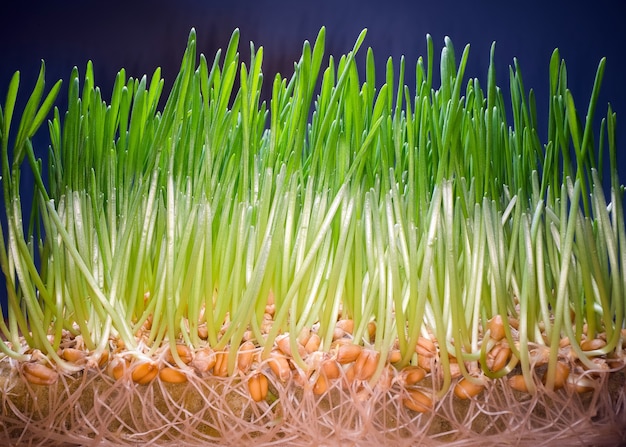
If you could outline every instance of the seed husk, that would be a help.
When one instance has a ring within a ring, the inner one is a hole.
[[[395,375],[395,369],[391,365],[387,364],[384,368],[377,382],[376,383],[376,387],[383,392],[386,392],[390,390],[393,384],[394,379]]]
[[[248,389],[251,397],[255,402],[259,402],[265,400],[267,396],[268,392],[269,383],[267,377],[261,373],[256,373],[248,379]]]
[[[196,351],[196,352],[192,361],[191,365],[197,372],[202,373],[207,372],[216,365],[216,354],[211,348],[206,347]]]
[[[162,381],[169,383],[174,383],[178,384],[187,382],[188,380],[187,375],[182,372],[181,370],[167,366],[162,368],[159,372],[159,376]]]
[[[405,407],[411,410],[422,413],[429,412],[432,408],[432,399],[424,393],[418,390],[412,389],[407,390],[408,397],[403,398],[402,402]]]
[[[38,362],[26,362],[22,364],[22,371],[28,382],[32,384],[49,386],[55,383],[58,379],[58,372]]]
[[[567,380],[567,384],[568,388],[572,389],[579,394],[593,391],[596,387],[594,380],[590,378],[585,376],[573,375],[569,375]]]

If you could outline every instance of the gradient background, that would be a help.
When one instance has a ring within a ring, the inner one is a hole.
[[[529,0],[523,2],[489,1],[396,1],[319,0],[314,2],[233,0],[220,2],[208,0],[98,1],[94,0],[46,2],[38,0],[13,2],[0,8],[0,101],[4,104],[8,84],[14,71],[21,70],[21,84],[16,113],[20,113],[37,77],[41,59],[45,59],[47,88],[60,78],[67,80],[74,65],[82,73],[88,60],[94,61],[95,80],[108,102],[116,73],[124,66],[128,76],[150,75],[160,65],[165,82],[164,100],[177,73],[190,28],[196,27],[199,48],[211,63],[218,48],[225,48],[235,26],[241,29],[240,49],[242,61],[248,63],[248,41],[264,47],[263,71],[268,82],[277,71],[289,78],[300,55],[304,39],[313,41],[322,25],[327,26],[326,64],[328,54],[339,56],[349,51],[361,30],[368,27],[368,34],[357,61],[363,62],[367,47],[372,46],[376,58],[378,79],[383,81],[386,58],[391,55],[397,63],[404,54],[407,63],[406,84],[414,86],[414,67],[418,56],[426,54],[426,33],[434,36],[436,67],[444,36],[451,36],[459,58],[465,44],[471,43],[471,50],[465,77],[477,77],[486,85],[490,45],[495,40],[497,81],[508,98],[508,67],[516,56],[521,65],[525,86],[536,91],[539,124],[547,120],[548,66],[553,49],[558,47],[568,67],[568,85],[581,112],[585,113],[599,59],[606,56],[607,64],[596,116],[601,119],[609,101],[618,115],[618,159],[621,182],[626,183],[626,31],[625,3],[620,0],[569,1]],[[35,148],[43,157],[48,147],[44,131],[35,141]],[[5,278],[0,273],[0,302],[6,300]],[[64,87],[56,102],[64,111],[66,91]],[[263,99],[269,99],[272,86],[265,84]],[[544,141],[547,127],[538,128]],[[24,176],[24,185],[33,184]]]

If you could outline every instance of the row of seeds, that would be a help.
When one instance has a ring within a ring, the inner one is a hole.
[[[354,325],[352,320],[344,319],[337,322],[330,352],[319,351],[321,340],[315,330],[306,329],[297,336],[298,355],[304,360],[305,368],[299,367],[293,358],[289,333],[277,337],[268,359],[261,359],[262,348],[249,338],[243,341],[236,352],[236,371],[247,383],[251,399],[257,402],[267,400],[269,389],[268,374],[273,374],[282,384],[290,381],[319,395],[325,393],[334,381],[341,380],[344,387],[354,386],[366,389],[365,385],[373,376],[379,363],[380,352],[356,343],[352,336]],[[188,367],[178,368],[169,345],[162,346],[154,358],[127,351],[120,341],[112,341],[113,352],[106,351],[97,358],[81,347],[80,336],[72,338],[66,333],[64,346],[57,354],[66,361],[85,368],[102,368],[115,380],[129,378],[137,384],[146,385],[158,377],[165,383],[186,383],[192,375],[203,376],[228,377],[230,349],[217,352],[207,346],[193,350],[183,344],[174,345],[177,356]],[[428,387],[420,386],[420,382],[435,371],[441,376],[440,361],[436,339],[421,336],[415,348],[417,364],[397,369],[394,365],[402,359],[398,349],[391,349],[382,373],[374,385],[388,392],[397,383],[404,392],[403,403],[409,409],[421,412],[427,411],[433,407],[433,396]],[[584,374],[585,366],[573,358],[566,339],[562,343],[560,357],[556,370],[555,389],[568,386],[580,393],[592,391],[596,385],[591,374]],[[449,357],[449,367],[452,378],[457,380],[454,387],[454,395],[461,400],[480,395],[490,379],[483,374],[477,361],[463,363],[471,378],[464,377],[455,357]],[[498,316],[489,321],[485,335],[490,346],[486,359],[486,366],[491,371],[499,371],[515,361],[504,335],[502,318]],[[30,361],[22,363],[22,373],[30,383],[38,385],[52,385],[58,380],[58,372],[51,366],[52,362],[34,349]],[[523,376],[512,371],[508,378],[509,387],[519,391],[528,392],[527,383]],[[535,369],[546,364],[548,348],[537,347],[532,353]],[[601,336],[592,340],[585,340],[580,346],[588,351],[602,348],[606,343]],[[611,359],[594,358],[598,370],[608,370]],[[368,327],[370,339],[373,339],[376,328],[373,322]]]

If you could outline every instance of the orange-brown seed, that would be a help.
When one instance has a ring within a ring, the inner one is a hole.
[[[354,328],[354,321],[351,319],[342,319],[337,321],[336,326],[336,327],[341,328],[344,332],[349,334],[353,334]]]
[[[346,388],[350,387],[354,382],[356,376],[354,364],[353,364],[346,367],[348,368],[344,370],[343,380],[342,381],[342,385]]]
[[[355,362],[354,366],[355,370],[355,376],[357,380],[367,380],[371,378],[374,373],[376,369],[378,360],[380,355],[377,351],[369,349],[363,349],[361,353]]]
[[[413,389],[409,389],[407,392],[408,396],[402,400],[404,406],[409,409],[414,411],[423,413],[431,410],[433,404],[431,398],[422,392],[418,390]]]
[[[351,363],[357,360],[361,353],[363,349],[360,345],[350,344],[343,344],[338,346],[337,352],[336,359],[340,364],[344,364]]]
[[[508,381],[509,386],[514,389],[518,391],[528,393],[529,391],[524,378],[523,375],[519,374],[518,375],[514,375],[509,378]]]
[[[420,336],[416,345],[416,351],[418,355],[425,356],[429,356],[431,357],[436,355],[436,347],[433,341],[427,338]]]
[[[208,338],[208,329],[206,325],[207,324],[203,324],[199,326],[197,330],[199,338],[203,340],[207,340]]]
[[[250,368],[252,364],[253,359],[253,355],[255,347],[254,343],[250,341],[246,341],[246,342],[242,344],[239,350],[238,361],[238,369],[243,372],[247,372]]]
[[[116,380],[119,380],[124,375],[127,368],[129,367],[130,363],[128,360],[120,357],[114,357],[108,365],[107,370],[110,376]]]
[[[402,355],[400,351],[396,349],[389,351],[388,360],[388,362],[391,363],[395,363],[399,362],[402,358]]]
[[[482,392],[485,387],[484,383],[477,384],[464,377],[459,380],[455,386],[454,391],[455,396],[461,399],[468,399],[476,396]]]
[[[428,372],[431,371],[433,362],[434,360],[434,356],[430,355],[418,354],[417,360],[418,366],[419,366]]]
[[[306,352],[306,353],[310,354],[318,350],[320,346],[321,342],[321,340],[318,334],[316,333],[311,333],[309,338],[304,347]]]
[[[373,321],[372,321],[367,324],[367,329],[369,337],[369,340],[372,341],[374,340],[376,333],[376,328],[377,330],[376,323]]]
[[[304,347],[308,341],[311,335],[311,333],[310,329],[305,327],[300,332],[297,338],[298,343]]]
[[[266,399],[268,392],[269,383],[266,376],[261,373],[257,373],[249,378],[248,383],[248,389],[251,397],[255,402],[259,402]]]
[[[67,361],[74,363],[80,363],[84,361],[85,357],[85,352],[81,350],[73,348],[66,348],[62,350],[61,357]]]
[[[490,331],[490,335],[492,339],[498,341],[504,338],[505,336],[504,322],[502,316],[498,314],[498,315],[493,316],[489,322],[488,327]]]
[[[159,376],[162,381],[169,383],[185,383],[188,379],[186,375],[181,370],[174,368],[166,366],[159,371]]]
[[[290,339],[289,335],[284,335],[280,337],[277,337],[276,342],[276,344],[280,350],[281,351],[286,355],[292,358],[292,354],[290,344]]]
[[[592,339],[588,339],[584,340],[581,344],[581,349],[584,351],[591,351],[601,349],[605,347],[606,345],[606,341],[599,338],[596,338]]]
[[[400,372],[401,378],[405,385],[413,385],[417,383],[423,379],[426,375],[426,371],[422,368],[418,366],[409,365],[402,369],[401,374]]]
[[[37,385],[43,385],[48,386],[54,384],[58,379],[58,372],[40,363],[32,362],[27,362],[22,364],[22,372],[29,383]]]
[[[332,339],[333,341],[341,339],[346,335],[346,332],[342,329],[338,327],[335,327],[333,330],[333,334]]]
[[[228,374],[228,363],[229,351],[224,351],[222,352],[216,353],[216,361],[213,370],[213,374],[218,377],[226,377]]]
[[[559,389],[566,385],[570,370],[569,366],[564,363],[559,361],[556,364],[554,385],[554,389]],[[543,383],[545,384],[547,381],[547,370],[543,377]]]
[[[180,358],[185,364],[189,364],[193,359],[193,355],[189,347],[185,345],[181,344],[176,344],[175,349],[177,353]],[[168,363],[175,364],[170,345],[170,348],[166,350],[165,359]]]
[[[102,352],[98,357],[97,360],[98,367],[102,367],[107,364],[107,363],[109,359],[109,353],[108,349],[103,351]]]
[[[511,349],[507,346],[498,345],[488,353],[487,358],[487,364],[488,368],[492,371],[498,371],[506,366],[511,356]]]
[[[319,374],[313,386],[313,390],[314,394],[319,395],[320,395],[326,392],[328,388],[328,381],[327,377],[323,374]]]
[[[511,317],[508,317],[508,321],[510,326],[515,329],[518,330],[519,328],[519,320],[515,318]]]
[[[275,375],[277,377],[283,382],[285,382],[290,378],[291,372],[289,362],[284,355],[277,351],[272,351],[268,360],[268,365]]]
[[[132,380],[136,383],[142,385],[147,384],[155,378],[158,373],[158,367],[155,362],[149,361],[143,361],[135,366],[132,371],[131,376]]]
[[[337,379],[340,375],[340,370],[339,365],[333,358],[328,358],[322,362],[321,367],[323,374],[328,380]]]

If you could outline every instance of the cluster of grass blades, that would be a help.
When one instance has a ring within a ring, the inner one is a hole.
[[[601,60],[585,120],[581,120],[567,85],[566,65],[555,50],[549,65],[550,95],[546,143],[538,133],[534,93],[527,93],[516,61],[509,73],[510,99],[496,85],[493,47],[485,90],[476,78],[463,81],[469,45],[458,60],[449,38],[441,51],[439,88],[433,78],[434,46],[429,36],[427,59],[417,59],[414,89],[404,85],[405,60],[387,61],[385,82],[375,79],[374,53],[367,49],[364,80],[354,59],[366,35],[360,34],[352,51],[322,68],[325,32],[322,28],[313,46],[306,42],[291,78],[275,75],[269,104],[260,101],[263,49],[252,46],[249,64],[239,63],[239,32],[235,30],[225,53],[218,52],[212,64],[196,52],[196,31],[191,31],[179,73],[162,111],[158,105],[164,84],[157,69],[151,79],[134,79],[119,71],[109,103],[103,100],[89,63],[81,81],[76,68],[69,79],[67,112],[55,108],[48,124],[50,139],[47,168],[37,156],[31,139],[51,113],[61,82],[44,95],[44,67],[15,129],[12,125],[20,74],[13,76],[0,117],[2,188],[8,221],[0,229],[0,260],[8,291],[7,317],[0,326],[1,440],[14,445],[244,445],[435,445],[445,442],[461,445],[617,444],[626,434],[626,394],[624,387],[626,260],[623,195],[616,168],[615,115],[610,107],[594,139],[594,113],[605,63]],[[29,168],[35,176],[31,210],[22,210],[19,175]],[[601,172],[608,153],[610,173]],[[608,200],[602,185],[611,184]]]

